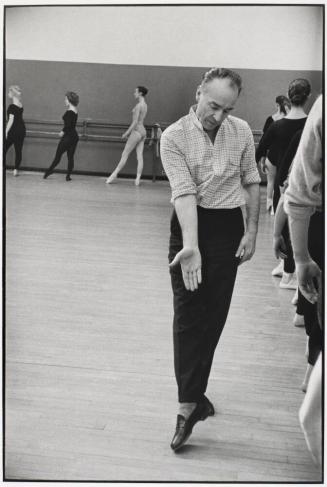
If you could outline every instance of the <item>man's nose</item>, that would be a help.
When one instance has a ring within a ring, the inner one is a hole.
[[[223,116],[223,110],[216,110],[213,116],[216,122],[220,122],[222,120]]]

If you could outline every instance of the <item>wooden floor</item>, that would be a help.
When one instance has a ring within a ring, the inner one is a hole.
[[[74,176],[71,183],[66,182],[63,175],[54,175],[45,181],[39,173],[23,173],[16,179],[8,171],[6,183],[6,381],[5,478],[30,480],[189,481],[311,482],[321,480],[321,474],[312,461],[299,425],[298,413],[303,397],[300,387],[306,366],[304,329],[292,326],[294,308],[290,303],[294,292],[278,289],[279,280],[271,277],[271,270],[276,263],[271,250],[272,218],[262,209],[256,255],[251,262],[240,267],[228,321],[217,349],[208,392],[217,410],[216,416],[197,424],[187,445],[178,455],[172,452],[169,445],[175,426],[177,401],[172,352],[172,297],[167,266],[169,220],[171,211],[168,183],[146,181],[137,189],[132,181],[124,179],[109,187],[98,177]]]

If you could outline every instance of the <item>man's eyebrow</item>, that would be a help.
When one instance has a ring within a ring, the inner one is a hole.
[[[221,105],[217,104],[217,103],[213,101],[209,103],[212,105],[213,105],[218,108],[222,108]],[[225,111],[230,111],[234,109],[234,107],[228,107],[223,110]]]

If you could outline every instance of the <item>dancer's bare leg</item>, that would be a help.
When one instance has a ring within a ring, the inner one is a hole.
[[[137,163],[137,175],[135,180],[135,184],[137,187],[140,183],[140,181],[143,169],[143,158],[144,140],[146,139],[142,139],[138,144],[136,147]]]
[[[271,210],[273,206],[273,198],[274,184],[276,176],[276,168],[266,157],[265,166],[266,164],[267,184],[267,211]]]
[[[301,427],[303,431],[308,448],[311,453],[316,464],[321,468],[322,460],[322,382],[322,357],[320,353],[314,367],[310,378],[306,395],[299,412],[299,416]]]
[[[124,149],[120,160],[114,171],[112,173],[107,179],[106,182],[108,184],[112,183],[117,176],[120,171],[125,165],[127,161],[130,154],[140,140],[141,136],[138,132],[134,131],[129,135]]]

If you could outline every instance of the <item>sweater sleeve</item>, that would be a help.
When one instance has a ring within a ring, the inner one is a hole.
[[[322,203],[322,95],[316,101],[311,110],[305,125],[300,142],[293,164],[289,180],[289,185],[285,193],[284,208],[287,214],[294,218],[301,219],[306,218],[314,213],[317,206],[319,207]]]

